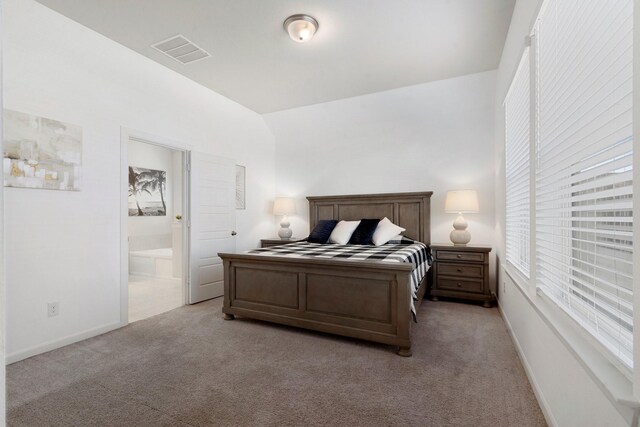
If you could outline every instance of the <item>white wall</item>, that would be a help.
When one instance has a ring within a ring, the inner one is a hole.
[[[3,184],[0,188],[0,361],[4,360],[6,352],[5,342],[6,330],[6,322],[5,324],[6,312],[5,283],[5,247],[4,224],[4,202],[3,198],[4,192]],[[6,425],[6,384],[5,375],[6,373],[4,364],[0,362],[0,426]],[[3,31],[2,16],[4,12],[0,2],[0,106],[3,106],[3,81],[2,77],[3,73]],[[2,131],[3,119],[3,115],[0,108],[0,151],[2,151],[3,143],[3,135]],[[3,165],[0,165],[0,174],[3,174]]]
[[[277,194],[298,198],[298,214],[290,218],[295,236],[306,236],[308,232],[308,207],[304,196],[315,195],[423,191],[432,191],[432,243],[448,243],[454,215],[444,213],[444,201],[447,190],[472,188],[479,190],[480,214],[466,214],[473,244],[494,244],[494,178],[493,127],[495,84],[495,72],[492,71],[273,113],[263,116],[277,139]],[[276,235],[276,225],[271,234]]]
[[[31,0],[4,0],[3,5],[4,103],[6,108],[35,114],[79,125],[83,128],[83,179],[81,192],[65,192],[9,188],[5,193],[7,289],[7,358],[13,360],[117,326],[120,319],[120,126],[176,141],[184,147],[234,159],[247,167],[247,210],[237,211],[238,249],[255,247],[260,237],[273,233],[273,216],[267,211],[274,194],[274,139],[259,115],[72,21]],[[47,302],[60,301],[60,315],[51,319],[46,316]]]
[[[499,269],[499,302],[505,318],[519,347],[524,364],[536,389],[539,400],[550,424],[561,426],[610,426],[627,425],[628,421],[616,409],[600,387],[595,382],[576,357],[546,322],[530,301],[503,270]],[[519,62],[525,46],[525,38],[529,33],[542,0],[517,0],[497,75],[496,83],[495,140],[496,174],[495,184],[496,240],[496,252],[499,262],[504,262],[505,187],[504,176],[504,111],[502,103]]]
[[[174,153],[181,154],[179,152],[163,147],[133,140],[128,143],[128,157],[130,166],[166,171],[166,190],[164,196],[166,207],[166,216],[128,216],[129,250],[133,251],[140,250],[172,247],[172,225],[174,218],[173,213],[175,209],[174,196],[176,189],[181,187],[182,168],[180,163],[174,166]]]
[[[508,275],[501,271],[505,289],[500,296],[500,306],[519,350],[524,357],[523,363],[528,372],[540,404],[550,425],[555,426],[587,427],[622,426],[628,425],[633,411],[624,408],[626,420],[608,399],[569,349],[536,311],[528,300]]]

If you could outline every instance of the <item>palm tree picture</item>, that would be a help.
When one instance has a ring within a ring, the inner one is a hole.
[[[129,216],[166,216],[166,203],[165,199],[166,189],[166,171],[129,166]]]

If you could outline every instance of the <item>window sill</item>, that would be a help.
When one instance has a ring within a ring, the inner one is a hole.
[[[529,293],[529,289],[531,289],[531,284],[530,279],[514,266],[507,261],[502,267],[506,274],[511,278],[513,282],[519,289],[522,293],[527,294]],[[529,297],[529,295],[526,296]]]
[[[510,278],[528,302],[581,365],[620,413],[627,419],[636,417],[640,411],[640,401],[633,395],[633,383],[621,369],[625,369],[614,364],[585,337],[586,333],[578,329],[577,325],[572,324],[573,320],[550,302],[546,296],[530,292],[528,282],[523,277],[507,265],[503,264],[502,269]]]

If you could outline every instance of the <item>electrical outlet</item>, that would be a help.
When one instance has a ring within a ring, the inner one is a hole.
[[[60,315],[59,314],[59,310],[60,310],[59,306],[59,302],[53,302],[48,304],[48,317],[52,317]]]

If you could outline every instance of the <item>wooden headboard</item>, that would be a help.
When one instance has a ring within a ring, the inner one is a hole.
[[[309,204],[310,228],[313,229],[319,220],[333,219],[338,220],[359,220],[365,218],[388,218],[394,223],[406,229],[405,236],[430,245],[430,199],[433,192],[413,192],[411,193],[396,193],[328,196],[313,196],[307,197]]]

